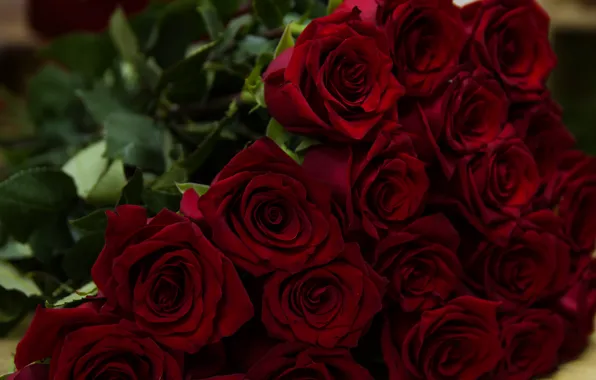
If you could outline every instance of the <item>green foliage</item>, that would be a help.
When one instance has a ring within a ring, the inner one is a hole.
[[[177,183],[176,185],[179,191],[183,194],[188,190],[191,189],[195,190],[198,195],[203,195],[209,190],[209,186],[208,185],[192,183]]]
[[[261,20],[266,27],[271,28],[275,28],[281,26],[283,23],[284,17],[290,10],[292,6],[292,0],[252,0],[254,14]]]

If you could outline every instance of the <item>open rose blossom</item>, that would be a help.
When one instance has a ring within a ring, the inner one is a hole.
[[[236,155],[218,175],[207,193],[194,202],[189,202],[197,196],[192,190],[186,192],[182,212],[186,214],[196,214],[198,208],[211,228],[214,242],[234,263],[255,275],[262,275],[278,269],[295,272],[305,267],[326,264],[343,251],[343,241],[338,221],[331,213],[330,192],[324,185],[307,176],[303,168],[284,153],[272,140],[265,138],[257,141]]]
[[[524,143],[516,135],[514,129],[508,125],[499,136],[479,152],[463,157],[457,162],[453,177],[447,182],[436,187],[432,195],[433,203],[452,208],[491,240],[502,243],[507,241],[515,225],[515,219],[519,217],[522,209],[529,204],[536,192],[540,183],[539,173],[532,155]]]
[[[556,63],[556,58],[553,52],[548,39],[549,27],[549,20],[548,16],[535,0],[482,0],[467,5],[462,11],[467,30],[470,34],[466,55],[471,62],[485,67],[493,72],[499,77],[509,96],[514,101],[534,101],[539,99],[545,91],[546,80]]]
[[[120,206],[113,212],[108,212],[108,226],[106,232],[106,243],[92,270],[93,279],[107,300],[104,308],[121,312],[135,322],[139,329],[149,333],[160,343],[171,348],[195,352],[203,346],[235,333],[238,328],[253,316],[253,307],[234,267],[229,259],[210,243],[197,226],[187,219],[167,210],[148,220],[144,208],[136,206]]]
[[[17,347],[15,358],[15,366],[24,373],[29,364],[51,357],[49,379],[59,379],[70,380],[108,378],[164,380],[182,380],[181,360],[164,349],[146,334],[142,333],[134,324],[127,321],[121,321],[114,315],[101,314],[87,305],[73,309],[38,309],[27,333]],[[33,380],[44,380],[37,377]]]
[[[468,296],[463,296],[453,300],[442,307],[424,312],[417,323],[408,328],[407,316],[388,314],[381,339],[384,359],[389,369],[389,380],[413,379],[428,380],[456,379],[461,380],[475,380],[493,371],[503,355],[499,334],[499,328],[496,311],[499,304]]]
[[[571,266],[569,247],[562,238],[560,232],[560,223],[554,214],[549,210],[544,210],[523,217],[518,222],[509,242],[505,247],[485,242],[481,243],[474,252],[466,252],[467,259],[462,259],[466,274],[471,278],[477,288],[482,290],[489,299],[501,302],[501,308],[505,310],[512,310],[529,306],[537,301],[557,294],[565,289],[570,278]]]
[[[501,338],[505,353],[504,357],[500,363],[496,372],[496,379],[509,380],[524,380],[547,374],[556,367],[558,352],[564,339],[564,327],[563,318],[549,310],[541,309],[529,309],[519,314],[506,316],[500,319],[501,329]]]
[[[351,146],[342,145],[336,146],[331,145],[317,146],[310,149],[306,155],[303,166],[309,175],[329,184],[336,202],[340,202],[349,231],[367,235],[377,240],[386,235],[391,228],[419,215],[424,207],[429,183],[424,164],[416,158],[416,154],[407,135],[386,131],[380,133],[372,144],[367,143]]]
[[[264,289],[262,319],[271,336],[290,341],[300,341],[328,348],[356,346],[361,335],[365,333],[374,315],[382,309],[382,300],[386,283],[363,259],[356,244],[347,244],[344,253],[332,262],[320,267],[310,268],[293,275],[282,272],[275,273],[268,279]]]
[[[386,38],[373,23],[361,20],[359,11],[356,7],[353,11],[340,12],[312,21],[298,38],[294,47],[285,51],[272,62],[264,74],[266,103],[272,116],[292,133],[340,141],[361,140],[375,131],[382,119],[396,119],[395,103],[403,93],[403,89],[392,74],[392,63]]]
[[[459,235],[445,216],[438,214],[419,218],[411,224],[391,234],[377,245],[374,268],[390,281],[389,294],[406,312],[430,309],[444,303],[460,285],[461,267],[456,254],[459,244]]]
[[[420,159],[428,163],[437,162],[446,176],[450,177],[454,171],[457,160],[465,155],[477,152],[483,149],[499,135],[506,124],[509,104],[506,94],[496,79],[484,70],[462,66],[450,80],[430,97],[408,100],[400,103],[400,123],[411,137]]]
[[[388,38],[394,63],[394,71],[400,83],[405,86],[407,96],[430,96],[438,86],[444,83],[447,78],[460,61],[460,54],[464,46],[466,35],[459,8],[450,0],[376,0],[379,4],[377,20],[384,30]]]
[[[108,25],[111,16],[116,9],[120,7],[128,14],[134,14],[139,12],[149,5],[149,0],[93,0],[89,1],[71,0],[27,0],[29,21],[33,29],[45,38],[54,38],[66,34],[76,32],[99,32],[104,30]]]

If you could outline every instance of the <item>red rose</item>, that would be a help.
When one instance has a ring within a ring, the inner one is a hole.
[[[264,289],[263,300],[262,319],[271,336],[288,341],[300,341],[327,348],[356,346],[360,337],[366,332],[374,315],[381,310],[385,284],[384,280],[375,273],[363,259],[356,244],[348,244],[342,256],[323,266],[307,269],[294,275],[284,272],[276,272],[268,279]]]
[[[560,238],[558,219],[550,210],[544,210],[529,215],[519,220],[509,242],[506,246],[500,246],[485,242],[480,243],[475,251],[461,254],[465,271],[472,281],[475,288],[484,293],[489,299],[502,302],[502,309],[507,310],[513,310],[529,306],[537,301],[556,294],[564,290],[570,278],[571,264],[568,245]]]
[[[23,368],[19,371],[15,373],[8,376],[6,380],[50,380],[49,365],[43,364],[32,364]]]
[[[590,336],[594,330],[594,318],[596,314],[596,260],[591,260],[590,262],[579,269],[580,276],[569,290],[562,296],[557,301],[552,309],[560,315],[565,320],[565,338],[559,353],[564,360],[570,360],[575,358],[587,347]]]
[[[544,375],[555,369],[558,363],[558,351],[563,341],[564,335],[564,326],[562,318],[548,310],[540,309],[529,309],[519,314],[503,317],[501,321],[501,338],[504,349],[505,355],[496,372],[495,378],[505,380],[524,380],[536,378],[540,375]]]
[[[142,10],[149,4],[149,0],[93,0],[89,1],[71,0],[28,0],[28,17],[32,28],[41,35],[47,38],[54,38],[66,34],[76,32],[99,32],[104,30],[108,25],[111,15],[115,12],[118,7],[122,7],[127,14],[133,14]]]
[[[438,161],[445,174],[450,177],[455,169],[456,160],[463,156],[483,149],[498,136],[507,121],[508,103],[506,95],[500,85],[490,74],[478,69],[472,70],[462,67],[459,72],[455,75],[431,97],[400,102],[400,122],[411,137],[420,158],[429,163]]]
[[[500,360],[503,354],[499,337],[499,327],[496,316],[498,304],[473,297],[465,296],[454,299],[444,306],[434,310],[425,311],[417,322],[410,328],[399,318],[388,317],[381,339],[382,343],[384,360],[389,369],[389,380],[412,380],[416,379],[435,380],[443,379],[474,380],[492,371]]]
[[[459,160],[456,165],[454,175],[448,183],[437,183],[432,196],[433,203],[454,208],[477,229],[488,236],[490,240],[497,241],[501,243],[506,242],[515,224],[514,219],[520,216],[520,210],[528,204],[536,192],[539,185],[539,175],[533,157],[523,142],[515,136],[515,132],[511,126],[507,126],[500,135],[484,149],[474,154],[469,155]]]
[[[375,262],[374,267],[377,272],[390,280],[389,295],[400,304],[401,308],[407,312],[430,309],[444,303],[457,288],[460,283],[461,267],[456,254],[460,240],[457,232],[452,226],[447,218],[440,214],[419,218],[401,230],[394,232],[378,244],[375,254]]]
[[[563,220],[564,231],[571,243],[573,251],[591,253],[594,249],[596,238],[596,158],[588,156],[579,151],[570,151],[562,155],[559,161],[558,169],[546,186],[543,195],[548,203]]]
[[[106,377],[111,378],[126,378],[134,376],[144,379],[178,380],[182,378],[180,361],[164,350],[150,338],[140,333],[134,324],[127,321],[119,322],[115,316],[98,314],[92,307],[81,307],[74,309],[44,309],[39,307],[27,332],[17,347],[15,358],[15,366],[20,370],[31,363],[51,357],[49,379],[77,380],[81,379]]]
[[[341,12],[352,11],[356,6],[361,12],[360,16],[364,21],[376,22],[376,16],[378,5],[376,0],[343,0],[340,5],[336,8],[335,12]]]
[[[367,370],[354,361],[346,349],[322,349],[296,343],[287,343],[275,346],[260,360],[250,368],[244,377],[238,377],[238,379],[255,380],[289,380],[312,379],[341,380],[374,380]]]
[[[377,129],[383,119],[396,120],[395,103],[404,90],[392,74],[392,64],[386,39],[373,23],[361,20],[358,9],[351,12],[339,12],[313,20],[299,36],[294,47],[285,51],[271,63],[264,75],[266,104],[272,116],[292,133],[340,141],[361,140]]]
[[[397,78],[406,88],[406,94],[412,96],[428,96],[441,84],[459,63],[460,55],[465,43],[465,31],[459,8],[453,4],[452,0],[378,0],[379,4],[378,13],[378,21],[383,27],[388,38],[393,59]]]
[[[538,103],[527,106],[517,107],[512,113],[510,120],[520,138],[522,138],[534,157],[537,164],[540,175],[544,178],[550,177],[556,170],[558,164],[565,152],[575,147],[575,140],[562,121],[561,108],[550,98],[546,98]]]
[[[347,146],[322,145],[311,148],[306,155],[303,166],[310,175],[328,183],[333,190],[333,196],[338,203],[342,204],[350,231],[363,231],[368,235],[377,240],[386,234],[391,227],[408,220],[422,212],[429,184],[425,169],[425,165],[417,159],[409,138],[402,134],[382,132],[371,145]]]
[[[205,345],[232,334],[254,315],[252,305],[232,263],[208,241],[199,228],[187,219],[166,209],[148,221],[145,209],[137,206],[119,206],[115,212],[108,212],[108,223],[105,246],[92,269],[92,276],[99,289],[107,299],[106,310],[114,310],[135,321],[138,327],[150,334],[159,342],[174,349],[195,352]]]
[[[535,0],[483,0],[468,5],[461,11],[470,35],[466,57],[477,65],[483,66],[494,72],[501,80],[512,101],[537,101],[545,90],[545,83],[556,62],[556,58],[551,48],[548,37],[549,27],[549,20],[548,16]]]
[[[183,201],[183,214],[193,214],[199,208],[205,221],[211,228],[214,241],[234,263],[255,275],[262,275],[278,269],[296,272],[306,267],[326,264],[343,251],[343,240],[337,219],[331,214],[329,190],[308,176],[302,167],[290,158],[270,139],[264,138],[257,141],[234,157],[222,170],[214,180],[208,192],[199,199],[194,205]]]

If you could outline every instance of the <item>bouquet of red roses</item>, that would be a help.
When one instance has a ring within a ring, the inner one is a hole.
[[[579,151],[545,85],[556,60],[548,41],[548,17],[534,0],[482,0],[459,9],[451,0],[346,0],[341,4],[332,0],[330,15],[313,19],[293,42],[297,24],[287,27],[271,61],[251,73],[254,100],[272,116],[265,136],[255,139],[226,163],[208,186],[191,182],[177,183],[183,194],[179,206],[153,213],[130,201],[108,211],[104,246],[90,272],[98,293],[59,305],[40,306],[15,355],[16,372],[9,379],[143,379],[184,380],[354,379],[426,380],[529,379],[554,371],[560,363],[576,358],[587,345],[596,312],[596,262],[591,259],[596,240],[596,159]]]

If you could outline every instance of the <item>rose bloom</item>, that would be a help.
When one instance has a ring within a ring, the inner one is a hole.
[[[288,341],[300,341],[327,348],[342,347],[356,347],[359,339],[367,330],[375,314],[382,309],[382,300],[386,283],[362,258],[357,244],[347,244],[344,253],[333,261],[323,266],[307,269],[292,275],[286,272],[276,271],[266,282],[263,293],[262,319],[271,336]]]
[[[253,316],[253,307],[232,262],[210,243],[197,226],[187,219],[166,209],[148,221],[145,208],[137,206],[119,206],[115,212],[109,212],[105,246],[92,269],[92,277],[107,301],[103,309],[115,312],[133,320],[140,329],[152,335],[156,341],[169,347],[194,353],[205,345],[231,335]]]
[[[329,189],[319,182],[308,176],[304,169],[293,160],[268,138],[262,138],[239,153],[224,167],[214,180],[206,194],[197,199],[197,195],[192,190],[185,193],[181,211],[186,215],[195,215],[200,212],[212,231],[212,240],[233,262],[254,275],[263,275],[276,270],[296,272],[306,267],[322,265],[330,261],[343,251],[343,240],[338,221],[331,213],[331,201]]]
[[[245,374],[217,376],[209,379],[213,380],[295,380],[310,379],[343,380],[370,380],[374,379],[368,371],[353,360],[348,350],[344,349],[322,349],[298,343],[282,343],[273,347],[259,360],[254,363]]]
[[[350,232],[361,232],[377,240],[386,235],[391,228],[420,214],[424,207],[429,183],[423,163],[417,159],[409,138],[404,134],[385,131],[380,133],[372,144],[366,143],[351,146],[342,144],[337,146],[326,144],[312,147],[305,156],[303,167],[311,176],[329,184],[333,192],[334,199],[340,204]]]
[[[507,126],[499,136],[484,149],[476,153],[464,157],[457,161],[453,177],[444,183],[437,181],[431,196],[432,203],[456,212],[463,217],[475,228],[487,236],[490,240],[502,244],[506,243],[515,225],[515,219],[519,217],[522,209],[527,207],[538,189],[540,180],[536,164],[531,153],[522,141],[517,137],[512,126]]]
[[[383,27],[388,39],[394,63],[394,68],[398,81],[405,86],[407,96],[430,96],[438,86],[444,82],[458,64],[465,41],[465,31],[459,8],[450,0],[376,0],[379,4],[377,16],[377,21]]]
[[[579,276],[565,294],[560,297],[550,308],[557,313],[563,318],[565,326],[565,334],[563,343],[559,352],[560,357],[564,360],[572,360],[579,356],[588,345],[591,334],[594,332],[594,318],[596,315],[596,261],[592,259],[578,269]]]
[[[473,297],[463,296],[452,300],[442,307],[426,311],[412,324],[406,320],[407,316],[388,314],[381,339],[384,360],[389,370],[389,380],[413,379],[436,380],[451,378],[461,380],[475,380],[494,370],[503,355],[499,334],[499,326],[496,313],[498,304]]]
[[[519,137],[522,138],[534,157],[538,167],[540,174],[543,179],[547,179],[554,174],[560,161],[567,151],[575,147],[576,143],[574,138],[562,122],[562,112],[560,107],[550,97],[546,97],[540,102],[528,105],[519,105],[514,108],[509,117],[510,122],[514,127]]]
[[[392,63],[386,38],[374,24],[361,19],[359,9],[348,12],[336,12],[328,16],[313,20],[299,36],[294,47],[285,51],[270,64],[263,77],[265,84],[265,99],[271,116],[293,133],[330,140],[342,141],[361,140],[378,130],[381,121],[385,119],[396,120],[395,103],[403,93],[403,89],[392,74]]]
[[[559,216],[563,221],[563,229],[570,242],[573,251],[579,253],[590,253],[594,250],[596,238],[596,158],[589,156],[579,151],[567,151],[559,160],[557,169],[545,187],[543,196],[546,202]]]
[[[90,0],[85,1],[77,0],[28,0],[28,12],[29,22],[32,28],[41,35],[47,38],[54,38],[66,34],[76,32],[102,32],[108,25],[111,16],[119,6],[128,14],[134,14],[140,12],[148,6],[149,0]]]
[[[542,210],[523,217],[518,222],[507,245],[499,246],[485,241],[480,243],[473,252],[460,252],[466,274],[471,279],[473,287],[484,294],[491,300],[500,301],[502,309],[508,311],[520,309],[531,305],[537,301],[556,295],[565,289],[570,279],[571,265],[569,247],[561,237],[559,219],[549,210]]]
[[[32,364],[25,367],[13,374],[7,376],[7,380],[50,380],[50,374],[49,370],[50,366],[45,364]]]
[[[439,88],[433,96],[425,98],[404,100],[399,104],[400,123],[411,137],[420,158],[428,163],[438,163],[448,178],[454,173],[457,158],[482,150],[498,136],[506,123],[509,103],[505,93],[496,79],[484,70],[461,66],[453,76]]]
[[[376,249],[374,267],[376,271],[390,280],[389,295],[407,312],[430,309],[444,303],[457,288],[460,284],[461,268],[457,255],[460,237],[446,217],[440,214],[418,218],[409,225],[392,233],[378,244]]]
[[[101,314],[87,304],[81,307],[73,309],[44,309],[39,306],[27,332],[17,347],[15,358],[16,368],[21,372],[31,363],[51,357],[49,379],[75,380],[97,378],[136,378],[152,380],[178,380],[182,378],[181,360],[165,350],[144,333],[140,332],[134,324],[111,315]]]
[[[539,99],[545,90],[545,83],[556,62],[556,58],[548,40],[549,24],[549,19],[546,13],[535,0],[483,0],[468,5],[463,8],[462,12],[470,38],[465,56],[472,62],[493,71],[500,79],[508,94],[513,101],[534,101]]]
[[[495,374],[495,379],[510,380],[526,380],[547,374],[556,368],[558,361],[558,352],[564,338],[564,324],[561,317],[549,310],[541,309],[528,309],[518,314],[506,316],[500,319],[501,329],[501,338],[505,352],[505,356],[499,364]]]

